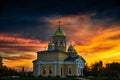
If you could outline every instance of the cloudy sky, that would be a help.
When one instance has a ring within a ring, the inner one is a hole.
[[[63,23],[61,23],[61,27],[64,31],[66,33],[68,45],[69,47],[69,42],[71,41],[78,53],[79,55],[83,56],[86,60],[88,64],[95,63],[93,62],[101,60],[105,63],[112,62],[120,62],[120,26],[120,3],[116,0],[15,0],[11,0],[9,1],[5,1],[1,3],[0,24],[0,56],[2,56],[4,60],[4,65],[15,68],[19,67],[24,66],[32,70],[32,61],[36,59],[36,52],[39,51],[47,49],[47,45],[53,33],[58,27],[58,22],[59,20]],[[61,18],[58,17],[60,16]]]

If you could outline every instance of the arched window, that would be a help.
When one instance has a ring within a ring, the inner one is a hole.
[[[46,67],[43,67],[43,74],[46,74]]]
[[[49,67],[49,74],[52,74],[53,72],[53,68],[51,67]]]
[[[58,44],[57,40],[56,42],[55,40],[55,46],[59,45]]]
[[[60,41],[60,46],[63,46],[63,41]]]
[[[72,70],[70,66],[68,69],[68,73],[71,74],[72,74]]]

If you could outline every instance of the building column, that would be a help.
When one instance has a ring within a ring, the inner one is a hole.
[[[40,74],[40,64],[38,64],[38,77]]]
[[[78,77],[80,75],[79,72],[79,64],[77,62],[77,69]]]
[[[83,76],[83,68],[81,68],[81,76]]]
[[[79,76],[81,76],[81,65],[79,63]]]
[[[60,46],[60,41],[58,39],[57,45]]]

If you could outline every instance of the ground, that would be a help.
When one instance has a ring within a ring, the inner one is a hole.
[[[105,78],[101,77],[93,78],[89,79],[81,78],[57,78],[53,77],[55,78],[46,77],[43,77],[39,78],[0,78],[0,80],[120,80],[120,78],[110,77],[103,77]]]

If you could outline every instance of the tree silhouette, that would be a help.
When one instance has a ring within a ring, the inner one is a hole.
[[[86,64],[83,71],[85,77],[88,77],[90,74],[90,69],[87,64]]]
[[[18,72],[16,70],[6,67],[8,66],[3,66],[2,59],[2,57],[0,57],[0,77],[9,76],[13,76],[18,75]]]
[[[90,76],[99,77],[97,76],[101,77],[104,76],[115,77],[119,77],[120,75],[120,63],[115,62],[106,64],[106,67],[103,67],[103,63],[104,62],[101,61],[97,62],[91,65],[91,67],[89,67],[86,65],[84,69],[84,75],[86,76]]]
[[[112,63],[110,63],[106,64],[106,76],[113,76],[118,77],[120,74],[120,63],[114,62]]]

